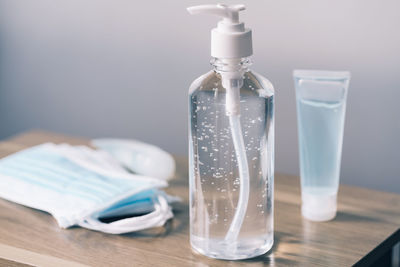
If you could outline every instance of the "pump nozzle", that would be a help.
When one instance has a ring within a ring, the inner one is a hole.
[[[248,57],[252,55],[252,40],[251,29],[245,28],[244,23],[239,21],[239,12],[245,10],[245,6],[240,4],[238,5],[230,5],[218,4],[216,5],[204,5],[194,6],[187,8],[188,12],[193,15],[198,14],[209,14],[216,15],[224,19],[219,22],[217,28],[212,29],[211,44],[211,53],[212,57],[223,59],[228,59]]]
[[[188,12],[193,15],[196,14],[213,14],[224,18],[225,21],[232,23],[239,23],[239,11],[241,11],[245,10],[245,6],[240,4],[238,5],[230,5],[230,6],[222,4],[218,4],[216,5],[204,5],[194,6],[187,8]]]

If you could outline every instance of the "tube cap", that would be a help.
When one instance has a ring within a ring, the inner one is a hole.
[[[312,221],[327,221],[331,220],[336,216],[337,208],[337,194],[331,195],[315,195],[304,193],[302,193],[302,213],[303,217]]]
[[[211,36],[211,56],[217,58],[229,59],[232,58],[241,58],[251,56],[253,52],[252,47],[252,33],[251,29],[245,28],[244,23],[239,21],[239,12],[245,10],[245,5],[228,5],[218,4],[216,5],[203,5],[186,8],[190,14],[212,14],[223,18],[218,24],[216,28],[212,29]]]

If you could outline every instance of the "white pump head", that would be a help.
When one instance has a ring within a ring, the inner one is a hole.
[[[212,29],[211,38],[211,56],[217,58],[226,59],[247,57],[252,55],[252,33],[250,29],[244,27],[244,23],[239,21],[239,11],[245,10],[245,5],[228,5],[218,4],[216,5],[203,5],[186,8],[190,14],[213,14],[221,17],[224,19],[220,21],[219,20],[217,28]]]

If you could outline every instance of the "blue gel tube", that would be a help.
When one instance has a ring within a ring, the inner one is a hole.
[[[296,94],[300,165],[302,204],[302,216],[310,220],[317,221],[325,221],[333,219],[336,215],[337,205],[337,195],[339,184],[342,144],[348,86],[350,77],[350,72],[302,70],[295,70],[293,74],[295,83]]]

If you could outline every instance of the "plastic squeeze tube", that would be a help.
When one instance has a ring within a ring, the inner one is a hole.
[[[302,205],[302,216],[313,221],[325,221],[333,219],[336,215],[337,207],[337,197],[339,182],[342,145],[346,103],[347,94],[350,76],[350,72],[304,70],[295,70],[293,74],[295,83],[296,93],[300,165]]]

